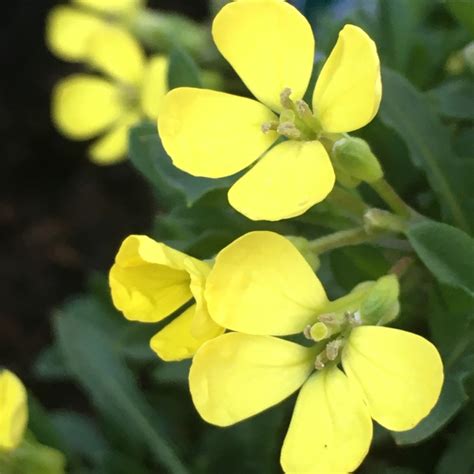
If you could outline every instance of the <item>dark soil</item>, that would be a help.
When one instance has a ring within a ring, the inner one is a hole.
[[[44,25],[47,11],[59,2],[51,0],[18,0],[3,4],[0,32],[0,61],[2,65],[0,93],[0,143],[2,148],[0,162],[0,363],[16,371],[30,384],[34,384],[29,369],[37,354],[51,339],[50,315],[66,298],[82,291],[88,274],[93,270],[107,272],[120,241],[128,234],[146,232],[150,225],[154,211],[151,195],[147,186],[128,163],[102,168],[89,163],[85,155],[87,144],[68,141],[55,131],[49,117],[50,93],[55,81],[80,67],[59,61],[50,54],[44,45]],[[206,1],[160,0],[149,5],[178,10],[199,19],[206,16]]]

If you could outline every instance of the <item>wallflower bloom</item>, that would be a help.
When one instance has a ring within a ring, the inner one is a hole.
[[[115,262],[110,271],[109,279],[114,305],[130,320],[151,323],[160,321],[180,309],[194,298],[194,303],[182,311],[182,313],[155,335],[151,341],[151,348],[164,360],[180,360],[192,357],[199,346],[206,341],[223,333],[224,329],[210,318],[203,294],[204,286],[210,267],[207,263],[196,259],[142,235],[131,235],[124,240],[116,256]]]
[[[166,57],[156,55],[147,62],[140,44],[126,31],[114,26],[108,26],[100,29],[91,35],[88,41],[87,63],[108,77],[104,78],[89,74],[75,74],[64,79],[57,84],[53,93],[52,106],[52,118],[57,127],[63,134],[72,139],[87,140],[103,134],[89,149],[90,159],[99,164],[111,164],[124,158],[127,152],[129,128],[145,117],[156,120],[162,101],[167,89],[167,73],[168,61]]]
[[[0,370],[0,450],[8,451],[16,448],[22,441],[28,418],[27,395],[26,390],[22,383],[15,374],[7,370]]]
[[[364,31],[354,25],[346,25],[341,31],[337,42],[322,70],[313,93],[312,102],[313,112],[302,99],[308,85],[313,67],[315,43],[309,22],[292,6],[281,0],[240,0],[227,4],[215,18],[212,31],[216,46],[259,101],[204,89],[178,88],[170,91],[165,99],[158,126],[163,145],[177,167],[193,175],[215,178],[231,175],[257,163],[230,188],[228,197],[231,205],[252,220],[277,220],[298,216],[326,197],[333,187],[335,179],[334,170],[324,144],[330,146],[336,134],[356,130],[370,122],[377,112],[381,97],[380,66],[375,44]],[[286,141],[274,144],[282,136]]]
[[[365,326],[347,322],[339,335],[308,347],[275,337],[303,332],[306,326],[322,320],[321,311],[328,302],[323,287],[305,260],[288,240],[272,232],[250,232],[232,243],[219,254],[207,281],[205,295],[211,315],[218,324],[235,331],[218,337],[204,344],[195,355],[190,373],[190,389],[196,409],[206,421],[221,426],[227,426],[252,416],[281,401],[301,388],[281,454],[281,464],[287,473],[346,473],[355,471],[367,454],[372,438],[372,418],[387,429],[401,431],[411,429],[431,411],[439,396],[443,379],[443,367],[437,350],[429,341],[417,335],[397,329],[375,326]]]
[[[83,61],[87,59],[88,41],[91,35],[114,19],[118,22],[123,19],[132,15],[144,5],[145,0],[71,0],[71,6],[59,5],[52,9],[48,15],[46,29],[46,42],[50,50],[61,59],[68,61]]]

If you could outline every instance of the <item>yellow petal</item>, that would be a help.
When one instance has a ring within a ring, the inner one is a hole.
[[[164,147],[177,167],[193,175],[217,178],[231,175],[245,168],[257,159],[278,137],[275,132],[263,133],[261,129],[262,124],[276,119],[275,115],[263,105],[250,99],[204,89],[178,88],[169,92],[165,97],[158,123],[158,128]]]
[[[195,337],[192,331],[192,327],[195,315],[196,305],[193,305],[167,325],[151,339],[150,345],[160,358],[166,361],[177,361],[192,357],[200,346],[205,342],[223,333],[224,329],[215,324],[211,329],[209,326],[209,331],[203,334],[199,337]]]
[[[367,402],[372,418],[388,429],[398,431],[411,429],[427,416],[437,401],[443,384],[443,366],[437,349],[427,340],[415,334],[397,329],[372,326],[354,328],[342,356],[343,367],[350,381],[360,386]]]
[[[96,77],[83,74],[77,74],[68,77],[57,84],[53,92],[52,101],[52,118],[57,128],[65,135],[74,139],[90,139],[109,127],[124,113],[124,109],[119,92],[112,84]]]
[[[194,357],[189,376],[190,390],[196,408],[204,420],[219,426],[228,426],[258,413],[278,403],[289,396],[301,386],[313,368],[314,351],[294,343],[272,337],[247,335],[239,333],[228,333],[211,340],[200,348]]]
[[[79,61],[85,58],[87,47],[87,42],[93,32],[105,25],[104,21],[98,17],[78,9],[65,6],[57,6],[51,10],[47,17],[46,30],[46,41],[49,48],[53,53],[64,60],[73,61]]]
[[[145,4],[145,0],[72,0],[75,4],[101,12],[106,13],[113,13],[117,14],[130,13],[137,9],[141,7]]]
[[[27,423],[28,414],[26,389],[16,375],[7,370],[0,371],[0,450],[13,450],[21,443]]]
[[[124,240],[116,256],[115,263],[110,270],[109,281],[114,305],[121,311],[127,319],[145,322],[156,322],[171,314],[191,299],[192,295],[190,288],[190,277],[185,268],[185,261],[192,258],[163,244],[141,235],[131,235]]]
[[[382,92],[379,60],[375,43],[371,39],[363,30],[353,25],[346,25],[340,32],[337,42],[329,57],[324,65],[317,82],[313,97],[313,109],[318,116],[324,131],[333,133],[353,131],[362,127],[371,121],[378,111]]]
[[[215,322],[226,328],[250,334],[265,335],[286,335],[302,332],[306,325],[314,322],[318,309],[327,302],[325,292],[320,282],[305,259],[289,241],[276,233],[264,231],[254,231],[246,234],[229,245],[219,253],[207,281],[205,294],[210,313]]]
[[[164,97],[168,89],[167,77],[168,71],[168,58],[163,56],[155,56],[151,58],[146,67],[143,82],[141,93],[141,106],[146,116],[151,119],[156,119],[162,105]]]
[[[95,142],[89,149],[89,155],[91,160],[97,164],[102,165],[107,165],[116,163],[122,160],[126,157],[128,150],[128,139],[130,127],[139,122],[141,116],[137,113],[129,113],[122,118],[117,124],[102,137]]]
[[[298,10],[286,2],[271,0],[249,0],[245,1],[232,2],[223,7],[214,20],[212,31],[214,40],[220,52],[232,66],[255,97],[277,112],[281,109],[280,95],[284,88],[291,88],[293,92],[292,99],[302,99],[308,85],[313,66],[315,42],[310,25]]]
[[[321,143],[317,141],[304,142],[288,140],[279,144],[273,148],[250,170],[231,187],[228,196],[230,204],[241,213],[253,220],[265,220],[274,221],[294,217],[302,214],[315,204],[323,200],[333,188],[335,180],[335,176],[333,168],[327,153]]]
[[[281,463],[286,473],[318,473],[345,474],[353,471],[361,464],[369,449],[372,437],[372,422],[367,407],[359,393],[353,389],[344,373],[335,367],[313,374],[303,386],[298,398],[287,435],[282,448]]]
[[[145,58],[144,53],[140,45],[134,37],[125,30],[114,26],[108,26],[98,30],[91,35],[88,42],[87,57],[87,62],[93,67],[114,79],[125,84],[139,87],[143,78],[145,63]]]
[[[190,288],[196,303],[196,309],[191,329],[193,336],[197,338],[201,338],[210,333],[215,333],[217,325],[211,317],[209,313],[207,303],[204,292],[207,279],[210,272],[210,266],[206,263],[193,259],[194,260],[189,259],[185,261],[185,267],[189,274],[191,279],[190,284]]]

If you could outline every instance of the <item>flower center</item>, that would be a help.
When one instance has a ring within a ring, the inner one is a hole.
[[[320,315],[317,322],[311,326],[309,325],[305,328],[304,333],[305,337],[319,344],[321,348],[315,360],[315,367],[318,371],[324,369],[328,363],[339,361],[341,351],[352,329],[361,324],[359,311],[353,312],[347,311],[342,314],[332,313]]]
[[[294,102],[290,97],[292,90],[286,87],[280,94],[280,100],[282,108],[278,121],[267,122],[262,125],[262,132],[267,133],[271,130],[275,131],[280,135],[293,140],[311,141],[317,139],[321,136],[322,128],[317,118],[313,113],[307,103],[302,100]]]
[[[119,88],[120,92],[120,98],[126,108],[131,109],[138,108],[139,104],[139,92],[137,88],[129,85],[121,84]]]

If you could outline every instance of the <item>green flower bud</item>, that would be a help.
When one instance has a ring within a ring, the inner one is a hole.
[[[318,255],[311,250],[308,240],[302,237],[296,236],[285,236],[298,250],[302,255],[314,271],[318,269],[320,265],[320,261]]]
[[[383,171],[377,159],[366,142],[360,138],[350,137],[344,137],[335,142],[332,149],[332,157],[336,171],[339,169],[354,179],[371,183],[378,180],[383,177]]]
[[[378,280],[368,293],[367,297],[365,298],[360,307],[360,316],[363,324],[382,325],[386,324],[394,319],[398,316],[400,308],[399,301],[399,283],[396,275],[386,275]]]

